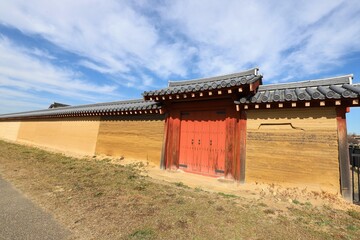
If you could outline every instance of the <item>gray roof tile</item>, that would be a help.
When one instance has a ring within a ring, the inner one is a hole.
[[[298,101],[324,99],[356,98],[360,97],[360,84],[352,84],[352,75],[347,75],[343,76],[330,78],[290,83],[266,85],[260,85],[256,94],[250,98],[248,97],[244,97],[240,99],[240,103],[264,103],[275,102]]]
[[[33,117],[51,116],[58,115],[70,114],[89,113],[98,113],[120,111],[118,112],[125,111],[136,111],[143,110],[160,109],[160,104],[152,101],[145,101],[142,99],[137,99],[135,100],[120,101],[112,102],[102,103],[72,106],[58,108],[33,111],[24,112],[0,115],[0,119],[14,118]]]
[[[215,77],[199,79],[182,81],[169,81],[168,87],[163,89],[150,91],[145,91],[143,94],[144,97],[159,96],[181,93],[195,92],[207,90],[211,90],[224,88],[228,88],[253,83],[258,80],[262,80],[262,76],[258,74],[258,68],[254,68],[249,70],[233,74]]]

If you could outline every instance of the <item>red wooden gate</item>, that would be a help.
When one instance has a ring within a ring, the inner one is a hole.
[[[204,111],[182,112],[181,117],[180,143],[179,162],[179,167],[186,171],[215,176],[219,175],[223,175],[225,168],[225,143],[226,135],[225,137],[226,127],[225,119],[226,115],[224,110],[220,111]]]

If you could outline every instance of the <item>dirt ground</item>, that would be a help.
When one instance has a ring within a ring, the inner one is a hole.
[[[343,200],[337,195],[300,188],[293,188],[274,185],[254,184],[241,185],[229,180],[205,177],[178,171],[164,171],[143,162],[134,163],[128,159],[100,157],[75,158],[58,153],[52,153],[37,148],[0,141],[0,175],[11,182],[34,201],[72,231],[72,239],[242,239],[358,239],[360,231],[360,208]]]

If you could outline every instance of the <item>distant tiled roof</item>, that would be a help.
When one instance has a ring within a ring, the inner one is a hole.
[[[0,119],[8,119],[32,117],[32,118],[41,117],[52,117],[70,116],[79,115],[100,115],[112,113],[129,112],[140,111],[142,112],[136,112],[137,114],[150,113],[157,113],[161,107],[158,103],[151,101],[145,101],[142,99],[138,99],[134,100],[120,101],[112,102],[82,105],[65,107],[33,111],[17,113],[0,115]]]
[[[146,91],[142,94],[145,98],[153,96],[159,96],[183,93],[195,92],[219,89],[226,88],[230,88],[243,85],[250,84],[262,79],[262,76],[258,74],[258,68],[254,68],[249,70],[233,74],[215,77],[199,79],[182,81],[170,81],[168,87],[163,89],[151,91]]]
[[[53,108],[66,107],[71,105],[56,102],[52,103],[49,107],[49,108]]]
[[[321,99],[330,99],[353,98],[358,98],[360,94],[360,85],[352,85],[352,74],[339,77],[305,81],[300,82],[280,84],[264,85],[259,86],[258,91],[255,95],[241,98],[239,103],[267,103],[274,102],[297,101],[305,101]]]

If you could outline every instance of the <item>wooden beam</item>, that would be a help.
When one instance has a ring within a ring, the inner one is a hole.
[[[337,120],[338,142],[338,152],[340,171],[340,177],[341,193],[343,198],[348,201],[352,203],[353,192],[352,183],[350,174],[350,170],[351,166],[350,163],[348,146],[347,137],[346,114],[346,107],[337,107],[336,110],[337,115],[336,120]]]
[[[249,89],[250,87],[250,91],[255,92],[259,85],[260,85],[260,81],[259,80],[253,83],[251,83]]]

